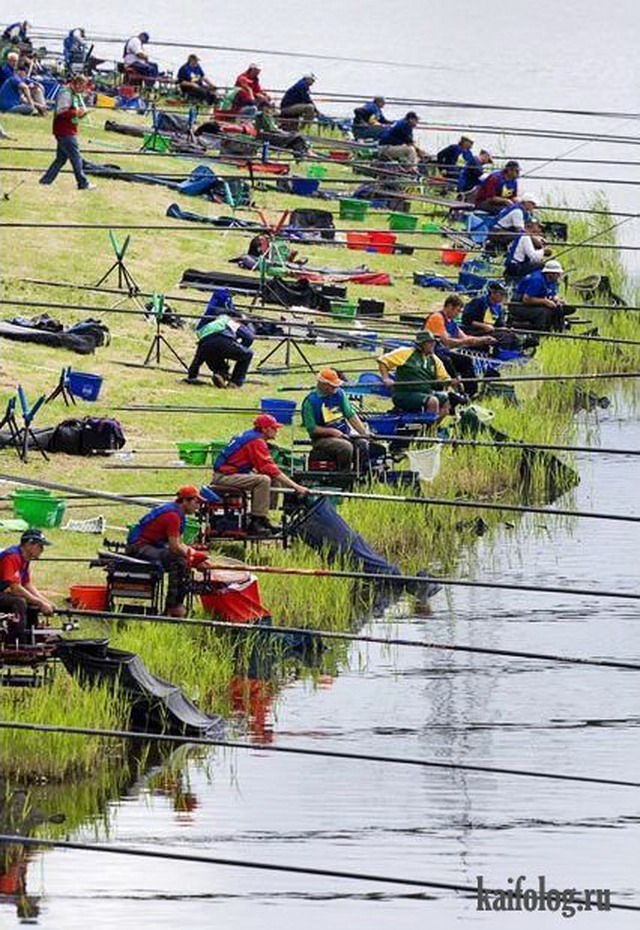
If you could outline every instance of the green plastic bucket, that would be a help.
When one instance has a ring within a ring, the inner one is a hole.
[[[432,221],[428,221],[423,223],[421,227],[421,231],[427,233],[441,233],[442,231],[440,225]]]
[[[183,541],[186,545],[190,545],[196,542],[199,536],[200,526],[198,519],[194,516],[188,515],[186,517],[185,528],[183,534]]]
[[[30,527],[49,528],[60,526],[66,509],[66,500],[52,496],[50,491],[45,489],[34,489],[28,488],[14,491],[12,494],[14,515],[26,521]]]
[[[331,315],[336,318],[340,318],[355,319],[358,307],[357,303],[352,303],[341,301],[331,301]]]
[[[181,442],[177,443],[178,453],[180,460],[190,465],[204,465],[211,447],[209,443],[190,441],[187,442]]]
[[[361,221],[365,219],[368,211],[369,205],[366,201],[355,199],[346,198],[341,200],[339,208],[340,212],[340,218],[345,219]]]
[[[389,213],[388,220],[388,226],[390,230],[399,231],[412,231],[416,230],[418,222],[418,216],[404,213],[394,213]]]
[[[307,177],[313,179],[324,179],[327,174],[327,167],[320,165],[310,165],[307,170]]]

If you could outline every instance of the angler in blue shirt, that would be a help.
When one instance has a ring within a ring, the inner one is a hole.
[[[386,119],[383,113],[383,108],[386,102],[383,96],[375,96],[373,100],[361,106],[354,109],[353,134],[355,139],[377,139],[384,130],[385,126],[391,125],[390,121]]]
[[[285,92],[280,104],[280,113],[282,117],[296,122],[295,129],[299,127],[300,123],[305,124],[311,123],[320,114],[312,100],[310,90],[316,79],[314,74],[310,73],[305,75]]]
[[[419,157],[424,157],[424,153],[417,145],[414,140],[414,129],[418,126],[419,118],[415,112],[410,111],[404,117],[384,129],[378,139],[379,151],[382,158],[406,163],[414,171],[417,167]]]
[[[565,327],[565,316],[575,312],[574,308],[565,306],[564,302],[558,295],[559,283],[564,273],[561,263],[553,259],[546,262],[542,268],[531,273],[518,282],[514,294],[513,301],[509,308],[509,324],[518,329],[526,328],[544,331],[563,331]]]

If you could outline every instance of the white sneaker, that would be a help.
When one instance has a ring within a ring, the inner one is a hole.
[[[80,188],[79,189],[79,190],[84,191],[92,191],[97,189],[97,186],[91,183],[88,183],[86,187]]]

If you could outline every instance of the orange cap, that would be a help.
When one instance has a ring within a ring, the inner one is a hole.
[[[195,498],[201,501],[204,500],[196,486],[190,485],[180,487],[176,492],[176,497],[178,500],[185,499]]]
[[[318,380],[336,387],[341,386],[344,382],[333,368],[322,368],[318,375]]]

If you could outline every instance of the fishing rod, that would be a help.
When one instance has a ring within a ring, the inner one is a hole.
[[[288,58],[300,58],[351,63],[364,63],[368,64],[431,71],[447,70],[440,66],[366,58],[340,56],[318,53],[275,50],[245,47],[211,45],[194,42],[190,40],[184,42],[154,39],[152,45],[158,47],[210,51],[254,54]],[[123,38],[92,36],[94,43],[124,45],[128,40]],[[31,32],[31,36],[43,39],[53,38],[57,40],[61,36],[52,36],[46,33]]]
[[[378,432],[372,437],[376,440],[395,442],[404,441],[413,445],[417,443],[436,446],[440,446],[487,448],[502,448],[524,450],[532,449],[541,451],[594,454],[614,456],[618,455],[635,457],[640,455],[640,449],[631,449],[542,443],[525,440],[501,440],[491,441],[432,437],[404,437],[400,434],[387,435]],[[295,441],[297,445],[309,444],[311,440],[300,439]]]
[[[157,152],[141,149],[114,149],[91,149],[91,154],[104,154],[122,156],[141,156],[147,158],[203,159],[223,163],[237,162],[241,164],[249,160],[246,156],[214,155],[205,150],[201,152],[183,152],[177,151]],[[613,159],[579,158],[552,157],[548,160],[556,163],[577,164],[610,165],[625,167],[640,167],[640,161]],[[496,154],[492,156],[495,162],[514,160],[521,162],[531,161],[536,162],[545,161],[547,156],[513,155]],[[35,152],[51,154],[51,147],[41,147],[13,145],[3,145],[3,151]],[[290,150],[277,146],[273,148],[270,143],[269,148],[283,154],[289,154]],[[450,168],[449,164],[436,162],[434,166]],[[280,161],[268,161],[267,164],[282,164]],[[255,159],[255,163],[263,163],[262,158]],[[322,178],[325,182],[339,179]],[[322,161],[330,162],[335,160],[322,158]],[[394,171],[394,176],[401,177],[400,173]],[[89,145],[94,140],[88,139]],[[350,162],[347,167],[352,167]],[[309,160],[315,160],[312,156]],[[246,140],[251,144],[251,140]]]
[[[640,523],[640,516],[579,511],[566,509],[551,509],[540,507],[455,499],[446,499],[404,495],[388,495],[358,492],[327,491],[311,488],[311,496],[394,503],[415,504],[522,513],[531,513],[564,517],[596,519],[624,522]],[[85,493],[97,498],[120,501],[129,505],[145,506],[158,504],[157,500],[141,497],[134,498],[107,492],[75,487],[65,484],[0,473],[0,481],[33,487],[38,487],[75,494]],[[444,584],[481,587],[547,591],[553,593],[595,594],[587,589],[542,588],[535,586],[521,586],[498,582],[489,583],[444,579],[433,579]],[[425,581],[419,576],[381,575],[377,576],[380,580]],[[334,577],[366,578],[367,573],[342,572]],[[640,594],[613,593],[609,596],[636,599],[640,599]],[[278,493],[296,493],[280,488]],[[202,466],[195,466],[191,470],[203,470]],[[136,470],[144,470],[146,466],[138,466]],[[154,470],[161,470],[162,466],[158,468],[151,466]]]
[[[505,377],[499,377],[499,383],[504,384],[527,382],[555,382],[591,380],[597,380],[640,379],[640,372],[595,372],[597,373],[544,375],[528,375]],[[447,384],[460,380],[473,383],[486,384],[488,380],[496,380],[479,377],[461,377],[442,379],[439,383]],[[281,385],[276,388],[279,393],[288,392],[313,391],[315,386],[311,385],[299,385],[295,386]],[[420,381],[405,381],[403,385],[425,385]],[[348,383],[349,388],[356,389],[357,385]]]
[[[120,739],[149,740],[237,749],[265,751],[279,755],[295,755],[387,764],[404,765],[439,769],[513,775],[517,776],[621,787],[640,788],[640,782],[556,773],[539,772],[534,770],[516,769],[460,763],[452,763],[418,758],[368,754],[360,754],[348,751],[316,749],[304,747],[275,745],[271,743],[261,743],[225,740],[206,737],[178,736],[137,731],[56,725],[21,723],[16,721],[0,722],[0,728],[47,733],[62,733]]]
[[[27,278],[22,278],[20,283],[27,283],[42,286],[62,288],[69,288],[77,290],[86,290],[99,293],[127,296],[129,291],[116,288],[98,287],[94,285],[84,285]],[[622,306],[607,304],[572,303],[573,307],[577,309],[604,311],[627,311],[636,312],[640,311],[640,306]],[[165,295],[168,301],[194,304],[206,308],[208,301],[179,295]],[[295,315],[311,315],[326,318],[327,314],[323,311],[306,308],[296,308]],[[261,312],[281,312],[290,311],[290,308],[279,305],[273,306],[260,306]],[[375,318],[367,318],[378,324],[387,321],[400,322],[398,317],[386,317],[381,319]],[[153,292],[136,291],[136,296],[150,298],[154,296]],[[235,303],[238,308],[254,309],[251,304],[245,304]],[[552,333],[551,335],[559,337],[568,334]],[[522,332],[532,332],[538,335],[538,331],[518,330]],[[187,313],[182,315],[187,317]],[[548,334],[545,330],[544,334]]]
[[[390,646],[494,656],[629,670],[640,671],[640,665],[616,660],[575,657],[567,657],[555,654],[519,651],[412,640],[404,638],[347,633],[330,630],[260,624],[241,623],[193,618],[180,618],[112,612],[88,611],[71,608],[66,608],[55,612],[59,615],[90,619],[109,620],[118,623],[123,621],[130,622],[154,623],[201,628],[226,630],[238,634],[252,635],[259,634],[268,638],[296,634],[317,639]],[[224,562],[215,569],[252,571],[254,566]],[[296,570],[283,569],[282,573],[297,574]],[[370,573],[370,580],[376,581],[376,574]],[[39,559],[40,564],[51,559]],[[327,570],[327,576],[332,576],[331,570]],[[422,581],[431,581],[428,577]]]
[[[5,844],[75,850],[165,860],[278,872],[397,885],[403,885],[441,891],[453,891],[478,900],[478,886],[393,877],[375,874],[297,865],[287,865],[254,860],[222,858],[189,853],[176,853],[125,846],[92,844],[73,841],[45,840],[14,834],[1,834],[0,841]],[[580,909],[591,910],[593,906],[590,896],[582,898],[572,893],[571,902]],[[612,903],[608,898],[606,909],[640,910],[636,905]],[[489,888],[483,889],[487,895],[504,895],[504,891]],[[431,899],[434,895],[424,892],[410,896]],[[599,904],[597,909],[605,909]]]
[[[216,234],[226,236],[229,232],[246,237],[252,237],[261,231],[269,232],[266,227],[249,229],[238,227],[221,227],[204,224],[183,225],[169,224],[136,224],[131,222],[85,223],[16,222],[0,222],[0,229],[75,230],[132,230],[149,233],[159,231],[186,232],[192,235],[203,234]],[[640,251],[640,245],[634,245],[603,243],[592,243],[591,240],[605,234],[603,230],[582,242],[570,244],[562,241],[546,243],[552,246],[567,246],[571,249],[586,248],[613,251]],[[312,247],[349,247],[349,242],[319,239],[314,241],[292,240],[295,245],[306,245]],[[387,232],[381,228],[336,228],[337,233],[357,233],[361,234]],[[441,252],[447,245],[411,245],[413,251]],[[313,273],[311,269],[306,272],[304,266],[297,269],[291,269],[291,274],[303,275],[307,273]],[[422,230],[404,230],[401,235],[426,235]],[[481,246],[474,244],[473,248],[468,245],[464,250],[468,252],[474,251],[480,254]],[[318,231],[316,227],[299,227],[299,231]],[[391,244],[381,243],[376,248],[392,248],[396,243]],[[615,225],[619,226],[638,217],[635,215]],[[343,272],[336,271],[333,277],[348,273],[348,269]],[[447,233],[433,233],[446,238]],[[568,250],[564,247],[559,254],[563,254]],[[458,234],[463,237],[466,233],[462,231]],[[371,247],[375,252],[376,246],[371,243]],[[387,254],[403,254],[402,252]]]
[[[552,509],[530,505],[520,505],[473,500],[403,495],[389,495],[362,492],[328,491],[319,488],[309,487],[308,492],[313,497],[343,498],[349,500],[358,500],[400,504],[414,504],[426,506],[438,506],[477,510],[485,510],[574,518],[580,518],[632,523],[636,524],[640,523],[640,516],[625,514],[617,514],[594,511],[580,511],[569,509]],[[116,464],[103,466],[104,470],[133,471],[183,471],[187,469],[200,472],[205,471],[211,473],[211,466],[157,465],[124,465]],[[276,493],[289,494],[297,493],[280,487]],[[354,575],[345,575],[342,577],[360,577],[358,573]],[[434,579],[449,584],[450,580]],[[215,486],[215,476],[212,484]],[[414,580],[408,577],[404,580]]]
[[[634,186],[640,185],[640,180],[596,177],[535,175],[538,180],[588,184]],[[146,177],[187,180],[189,176],[189,172],[143,171],[123,171],[121,178],[108,176],[106,180],[130,180],[131,175],[141,178]],[[216,174],[220,180],[241,180],[259,183],[263,188],[267,186],[268,176],[257,179],[255,175],[229,174]],[[138,151],[119,151],[115,153],[110,150],[92,150],[91,154],[108,154],[117,158],[130,156],[155,157],[153,153]],[[25,173],[39,173],[46,170],[46,165],[41,167],[31,166],[3,165],[2,171]],[[189,158],[220,162],[225,160],[193,154],[189,155],[184,153],[161,153],[161,157]],[[320,180],[327,184],[353,185],[354,178],[334,177],[325,177]],[[51,148],[32,148],[12,146],[3,146],[3,150],[14,151],[51,153]],[[289,174],[280,176],[282,180],[292,181],[306,179]],[[438,185],[441,180],[438,176],[432,178],[424,177],[424,182]],[[72,169],[62,169],[61,174],[72,174]],[[95,169],[88,172],[100,176],[101,171]],[[269,189],[280,190],[276,187],[269,186]],[[109,165],[110,170],[119,166]],[[393,176],[400,179],[399,173]],[[639,165],[639,161],[630,164]],[[523,177],[530,176],[526,173]],[[359,171],[354,173],[363,174]]]

